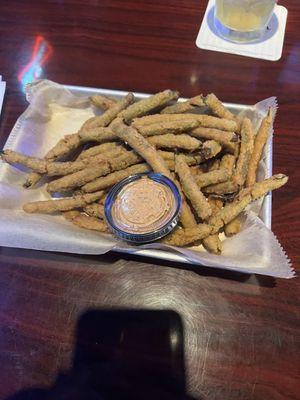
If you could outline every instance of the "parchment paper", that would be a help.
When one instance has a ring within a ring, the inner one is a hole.
[[[29,201],[49,199],[49,195],[42,186],[35,189],[27,190],[22,187],[27,173],[26,169],[9,166],[1,161],[0,166],[0,245],[2,246],[74,253],[81,254],[103,254],[115,248],[124,249],[134,254],[138,249],[160,249],[179,253],[186,258],[196,264],[233,270],[242,272],[262,274],[285,278],[290,278],[295,275],[290,262],[273,233],[267,228],[258,216],[260,211],[262,202],[258,201],[251,205],[245,215],[245,223],[241,232],[233,237],[224,240],[224,250],[222,255],[218,256],[205,252],[201,246],[196,248],[182,248],[167,246],[158,243],[154,243],[142,246],[130,246],[123,242],[117,241],[113,236],[86,230],[76,227],[61,216],[57,216],[34,214],[26,214],[22,209],[22,204]],[[26,110],[18,119],[10,135],[5,147],[31,155],[42,157],[64,135],[76,132],[85,120],[95,114],[87,98],[73,94],[62,86],[56,83],[46,80],[39,80],[27,86],[26,95],[30,104]],[[269,98],[257,104],[245,112],[256,128],[270,106],[276,111],[277,106],[275,98]],[[264,161],[261,161],[259,171],[259,179],[264,179],[266,172]],[[271,136],[268,148],[271,148]]]

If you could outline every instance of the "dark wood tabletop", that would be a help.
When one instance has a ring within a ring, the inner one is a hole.
[[[112,253],[101,256],[84,256],[8,248],[0,248],[0,399],[50,399],[153,398],[190,398],[208,400],[266,400],[300,399],[299,278],[287,280],[167,262]],[[36,76],[67,84],[153,93],[166,88],[177,88],[184,97],[213,92],[225,102],[251,104],[270,96],[278,96],[279,110],[275,125],[273,173],[282,172],[290,176],[287,186],[273,194],[272,229],[296,268],[299,272],[300,203],[299,198],[300,166],[299,160],[300,138],[300,37],[299,33],[300,7],[298,0],[280,1],[289,11],[282,59],[274,62],[197,49],[195,42],[207,2],[195,0],[134,1],[130,0],[47,0],[41,1],[1,0],[0,5],[0,72],[7,85],[0,126],[0,146],[4,144],[15,121],[27,105],[22,88],[23,81],[33,79],[26,72],[37,42],[44,41],[46,49]]]

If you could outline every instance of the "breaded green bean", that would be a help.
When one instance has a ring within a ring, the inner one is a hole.
[[[230,179],[232,175],[234,167],[235,161],[235,157],[229,154],[225,154],[222,158],[220,164],[220,168],[218,171],[214,171],[207,173],[207,176],[197,178],[197,183],[201,186],[201,179],[204,180],[205,178],[205,185],[202,186],[205,193],[212,194],[222,195],[230,193],[235,193],[238,189],[237,184]],[[206,185],[207,181],[208,183],[210,178],[211,180],[215,179],[217,182],[218,178],[220,183],[216,182],[214,184]],[[223,180],[227,176],[228,178]]]
[[[177,121],[173,121],[162,123],[156,123],[149,125],[141,126],[138,130],[144,137],[158,135],[167,134],[174,133],[172,134],[188,131],[195,128],[199,125],[199,122],[195,120],[190,120],[186,119],[188,120]]]
[[[97,94],[89,97],[90,100],[93,105],[105,111],[117,103],[117,100],[109,97]]]
[[[152,168],[154,172],[162,173],[163,174],[171,179],[172,177],[168,168],[164,160],[155,149],[137,130],[130,126],[124,124],[121,118],[117,118],[112,122],[111,127],[113,131],[120,139],[126,143],[136,151]]]
[[[41,213],[48,214],[59,211],[66,211],[75,209],[83,207],[90,203],[92,203],[98,200],[104,196],[103,190],[98,192],[92,193],[75,196],[74,197],[55,200],[37,201],[24,204],[23,209],[26,213]]]
[[[193,176],[199,188],[204,188],[211,185],[215,185],[226,181],[230,178],[230,174],[228,170],[224,168],[221,168],[223,169],[213,170],[205,173],[201,173],[201,172]]]
[[[234,219],[250,204],[252,200],[251,195],[247,195],[240,200],[235,202],[229,203],[222,209],[210,219],[209,223],[214,227],[213,230],[214,232],[218,232],[222,227],[230,222]]]
[[[44,175],[36,172],[32,172],[30,173],[29,173],[23,185],[24,188],[29,189],[27,188],[32,188],[34,186],[40,181],[43,176]]]
[[[47,162],[46,167],[46,171],[47,175],[52,176],[63,176],[71,174],[93,165],[95,166],[117,157],[122,153],[115,150],[104,154],[99,154],[92,157],[82,159],[77,161],[71,162]]]
[[[173,182],[174,182],[178,189],[181,197],[182,203],[179,221],[184,228],[196,226],[197,224],[195,217],[188,203],[187,203],[185,195],[180,184],[176,178],[174,173],[172,173]]]
[[[10,150],[5,150],[1,152],[1,158],[5,161],[10,164],[20,164],[37,172],[42,174],[47,172],[47,161],[43,159],[38,158],[24,155],[25,154],[20,153]]]
[[[180,134],[176,135],[172,134],[167,134],[163,135],[152,136],[147,138],[148,142],[157,148],[182,149],[190,151],[194,151],[202,147],[202,143],[198,140],[188,135],[184,134]]]
[[[266,117],[262,121],[259,129],[255,137],[253,151],[250,159],[248,171],[246,181],[246,186],[250,186],[254,184],[256,180],[256,174],[259,162],[261,158],[264,147],[267,141],[272,124],[273,120],[273,113],[271,107]]]
[[[125,178],[135,174],[149,171],[152,169],[145,163],[133,165],[123,170],[117,171],[107,175],[103,177],[97,178],[97,179],[86,184],[81,189],[85,192],[93,192],[99,190],[105,189],[112,186],[120,181]]]
[[[232,203],[228,204],[218,213],[210,219],[210,223],[219,229],[230,222],[235,218],[245,209],[248,204],[257,199],[266,195],[269,191],[274,190],[284,185],[288,181],[288,177],[283,174],[279,174],[271,176],[272,177],[257,183],[250,187],[245,192],[245,193]]]
[[[197,107],[205,106],[205,105],[202,94],[192,98],[187,100],[188,101],[178,102],[173,105],[169,106],[168,106],[159,113],[164,114],[176,114],[194,110]]]
[[[50,158],[64,157],[83,143],[94,140],[100,143],[114,141],[115,137],[109,129],[104,129],[117,115],[122,110],[134,101],[134,96],[130,92],[127,96],[110,108],[103,114],[101,116],[93,117],[86,121],[80,129],[78,133],[71,135],[67,135],[56,144],[48,153]]]
[[[249,165],[253,150],[254,142],[254,135],[251,121],[247,118],[244,118],[242,122],[241,129],[241,137],[240,150],[238,158],[236,164],[236,169],[234,173],[233,179],[236,184],[240,186],[240,187],[244,185],[247,176],[248,170]]]
[[[41,173],[46,174],[50,176],[62,176],[74,173],[81,170],[85,168],[96,164],[98,165],[106,161],[116,157],[122,155],[122,150],[120,147],[120,151],[112,151],[105,154],[99,154],[89,158],[84,158],[80,160],[72,162],[51,162],[44,159],[40,159],[24,155],[20,153],[14,152],[9,150],[4,152],[3,156],[2,156],[5,161],[12,163],[18,163],[25,166],[29,167],[35,171]]]
[[[124,98],[117,102],[107,109],[107,111],[102,114],[103,115],[93,117],[88,120],[82,127],[79,132],[81,132],[87,129],[99,127],[105,127],[109,125],[112,121],[120,113],[134,102],[134,96],[132,93],[128,93]]]
[[[96,128],[92,128],[80,131],[78,134],[80,138],[80,143],[93,142],[93,141],[101,144],[102,143],[112,142],[118,140],[117,136],[115,135],[109,127],[94,127]]]
[[[213,114],[219,117],[219,118],[223,118],[235,120],[237,117],[226,108],[222,103],[215,95],[215,94],[212,93],[207,95],[204,99],[204,103],[212,110]]]
[[[184,228],[189,227],[196,226],[197,224],[196,220],[193,213],[192,213],[191,209],[186,200],[184,195],[181,192],[182,204],[179,223],[180,222]]]
[[[242,220],[241,215],[239,215],[223,227],[224,228],[225,236],[230,237],[240,232],[242,224]]]
[[[207,170],[204,172],[209,172],[214,171],[220,169],[220,159],[211,159],[213,160],[209,160],[209,162],[207,164]]]
[[[202,146],[201,151],[205,158],[207,160],[216,156],[222,149],[222,148],[219,143],[213,140],[208,140],[204,142],[203,142]]]
[[[158,114],[146,116],[139,118],[134,119],[132,124],[135,128],[139,129],[143,126],[149,125],[155,123],[165,123],[169,122],[187,120],[198,121],[200,126],[211,128],[214,128],[227,131],[234,132],[238,129],[238,125],[235,121],[227,119],[221,119],[213,116],[185,113],[187,114]]]
[[[183,191],[186,196],[190,201],[193,208],[198,216],[203,220],[207,219],[211,215],[212,211],[210,206],[207,200],[198,187],[190,170],[183,157],[179,155],[175,157],[175,164],[176,172],[179,178]]]
[[[223,168],[228,170],[229,174],[232,175],[234,170],[235,162],[235,156],[229,154],[225,154],[222,158],[220,164],[220,168],[223,169]]]
[[[256,183],[252,186],[248,188],[250,191],[250,193],[253,201],[265,195],[270,191],[277,189],[284,185],[288,180],[288,176],[287,176],[283,174],[275,174],[269,178],[262,181]]]
[[[99,203],[93,203],[86,205],[83,209],[83,211],[87,214],[92,217],[103,219],[104,219],[104,205]]]
[[[71,135],[67,135],[62,139],[48,152],[49,158],[55,159],[68,156],[71,152],[78,148],[82,144],[91,141],[95,141],[99,143],[103,143],[110,142],[117,140],[117,138],[109,128],[97,127],[91,129],[80,131],[82,132]]]
[[[85,185],[87,183],[92,181],[101,176],[105,176],[112,172],[126,168],[140,161],[140,157],[133,153],[124,155],[114,158],[110,160],[107,160],[100,164],[91,166],[79,171],[50,182],[47,186],[47,191],[51,193],[56,192],[64,192],[71,189]]]
[[[178,228],[173,231],[162,239],[162,243],[169,245],[182,247],[208,237],[211,233],[213,228],[207,224],[198,224],[195,226],[190,228],[186,228],[182,229]]]
[[[106,152],[110,152],[116,150],[120,148],[120,144],[116,142],[107,142],[109,143],[105,143],[98,145],[96,145],[87,149],[82,151],[77,158],[77,160],[81,160],[82,159],[91,157],[100,154],[105,154]]]
[[[230,179],[221,183],[219,183],[208,186],[203,187],[203,191],[207,194],[211,194],[222,195],[236,193],[238,190],[238,185]]]
[[[199,224],[195,227],[177,230],[164,238],[163,243],[176,246],[185,246],[193,243],[197,241],[205,238],[212,234],[217,234],[219,230],[223,227],[223,225],[229,222],[242,212],[251,201],[251,196],[249,195],[233,205],[233,203],[227,205],[222,209],[215,215],[210,218],[209,224]]]
[[[53,148],[49,150],[47,154],[49,159],[56,159],[60,157],[65,157],[71,153],[71,152],[79,147],[82,142],[79,135],[76,133],[74,134],[66,135],[60,140],[58,142]]]
[[[203,163],[206,159],[207,161],[207,154],[206,152],[202,152],[202,149],[200,149],[199,152],[187,154],[185,153],[177,153],[184,157],[185,161],[189,166],[196,165],[200,163]],[[175,153],[170,151],[158,150],[158,152],[161,156],[167,163],[170,169],[173,170],[175,169],[174,165],[175,157]]]
[[[157,107],[162,107],[169,103],[172,100],[177,100],[180,94],[176,91],[169,90],[165,90],[149,97],[141,100],[133,104],[125,110],[120,113],[119,116],[124,119],[126,123],[131,121],[133,118],[138,117],[144,115],[153,110],[159,108]]]
[[[30,173],[29,173],[23,185],[24,188],[30,188],[34,186],[40,181],[43,176],[44,175],[37,172],[32,172]],[[50,161],[56,161],[60,158],[58,157],[52,157],[51,152],[52,151],[48,151],[45,156],[45,160]]]
[[[223,246],[218,233],[217,233],[210,235],[203,239],[203,245],[205,249],[211,253],[216,254],[221,254]],[[223,204],[221,200],[212,198],[211,197],[207,199],[211,207],[212,211],[213,214],[217,213],[222,207]]]
[[[107,232],[109,231],[107,226],[105,222],[104,221],[94,217],[88,216],[79,212],[80,211],[68,211],[63,213],[64,218],[73,223],[73,224],[85,229],[93,230],[101,232]]]
[[[195,129],[191,130],[190,135],[199,139],[211,139],[216,141],[219,143],[232,153],[234,152],[234,148],[233,144],[239,140],[237,135],[233,132],[224,131],[212,128],[208,128],[200,127]]]

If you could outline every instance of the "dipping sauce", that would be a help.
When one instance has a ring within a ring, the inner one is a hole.
[[[116,226],[126,232],[137,233],[147,233],[159,229],[165,225],[173,215],[176,209],[175,198],[170,188],[162,184],[152,180],[145,176],[138,180],[130,183],[121,190],[116,197],[115,202],[112,208],[112,216],[116,222]]]
[[[128,178],[118,183],[111,191],[107,197],[105,205],[105,213],[107,221],[117,235],[126,240],[134,242],[145,242],[155,240],[167,234],[176,226],[181,204],[180,194],[172,181],[160,174],[148,173],[150,174],[138,174]]]

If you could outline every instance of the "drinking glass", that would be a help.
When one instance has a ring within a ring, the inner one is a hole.
[[[216,0],[215,6],[214,21],[216,29],[222,37],[233,42],[250,42],[255,41],[261,38],[272,15],[277,0]]]

